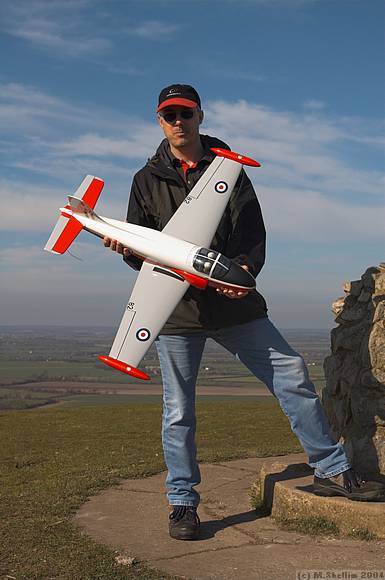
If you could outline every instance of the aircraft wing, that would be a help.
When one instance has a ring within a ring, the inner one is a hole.
[[[117,369],[142,379],[150,379],[147,375],[136,368],[158,335],[163,326],[189,287],[189,283],[180,275],[165,267],[145,261],[142,266],[132,292],[108,357],[100,357],[102,361]]]
[[[225,157],[217,156],[207,169],[164,228],[162,232],[200,246],[209,247],[216,231],[238,177],[242,168],[242,161],[236,161]],[[242,159],[248,159],[238,156]]]

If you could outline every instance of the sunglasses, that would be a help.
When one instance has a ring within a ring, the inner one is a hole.
[[[172,123],[175,122],[178,116],[182,119],[183,119],[187,120],[192,118],[194,114],[194,110],[192,109],[184,109],[186,110],[177,111],[179,112],[173,111],[165,112],[160,114],[164,120],[168,123]]]

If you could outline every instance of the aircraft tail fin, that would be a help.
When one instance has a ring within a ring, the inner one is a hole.
[[[74,196],[68,196],[69,205],[67,205],[65,209],[71,210],[74,217],[76,220],[76,214],[84,215],[91,219],[102,221],[100,217],[96,213],[93,208],[89,205],[82,199],[80,199]]]
[[[45,245],[44,249],[53,253],[63,254],[69,247],[83,228],[82,224],[74,216],[69,213],[62,211],[49,239]],[[96,204],[104,184],[103,180],[94,176],[87,175],[75,193],[75,196],[69,196],[69,204],[64,209],[79,213],[91,212],[96,216],[92,210]]]

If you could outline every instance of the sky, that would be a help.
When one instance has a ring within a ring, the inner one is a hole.
[[[331,302],[343,294],[342,282],[359,278],[367,268],[384,260],[384,143],[383,0],[71,0],[0,0],[0,200],[0,325],[96,325],[117,326],[135,280],[135,273],[97,239],[83,231],[71,247],[71,255],[56,256],[42,251],[67,195],[74,192],[86,174],[96,175],[106,182],[96,209],[99,214],[124,220],[132,177],[153,153],[163,136],[156,122],[155,110],[160,89],[172,83],[190,83],[199,91],[205,116],[201,132],[225,140],[233,150],[261,161],[262,169],[247,169],[262,208],[267,232],[267,258],[256,284],[267,300],[270,318],[280,328],[332,328]]]

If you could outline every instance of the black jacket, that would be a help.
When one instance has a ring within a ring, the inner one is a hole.
[[[135,224],[152,228],[161,231],[216,155],[210,151],[211,147],[229,148],[224,142],[208,136],[200,135],[205,154],[195,169],[189,169],[185,178],[180,162],[172,156],[167,139],[162,141],[156,153],[134,177],[128,206],[127,221]],[[210,247],[241,264],[247,264],[251,273],[256,277],[264,264],[265,256],[265,231],[261,211],[252,185],[244,170],[242,170]],[[254,319],[267,316],[266,304],[262,295],[254,291],[239,299],[230,299],[223,296],[210,287],[203,291],[190,287],[170,317],[160,334],[182,334],[222,328],[248,322]],[[142,262],[133,256],[123,258],[126,263],[138,270]]]

